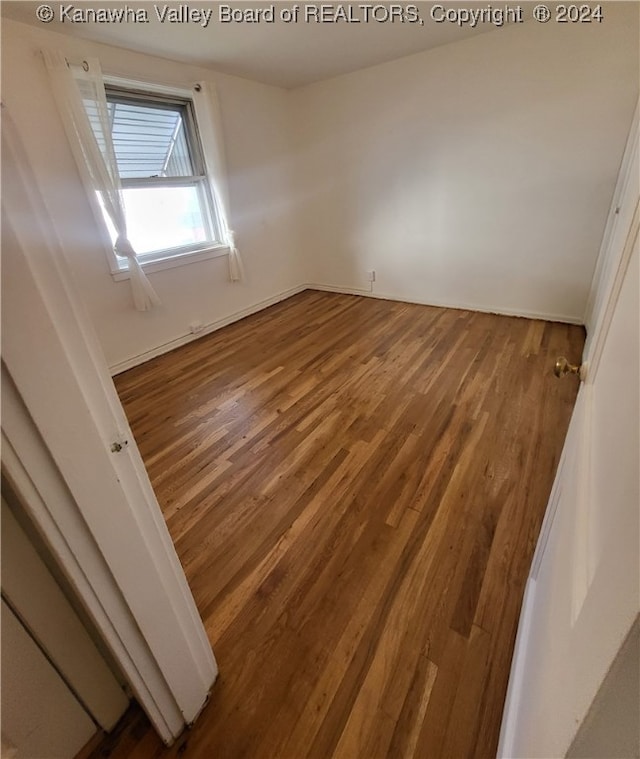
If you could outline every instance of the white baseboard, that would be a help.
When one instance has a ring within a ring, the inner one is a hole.
[[[300,285],[288,289],[239,311],[233,313],[208,324],[204,325],[203,329],[195,334],[189,333],[184,334],[166,343],[162,344],[140,354],[128,358],[109,367],[112,376],[116,375],[190,342],[230,324],[264,309],[301,292],[305,289],[309,289],[307,285]]]
[[[341,294],[360,295],[371,297],[378,297],[371,290],[345,287],[340,287],[331,285],[327,285],[315,283],[307,283],[305,286],[306,289],[316,290],[326,292],[332,292]]]
[[[313,290],[346,294],[445,308],[473,311],[572,324],[583,325],[583,320],[570,316],[520,310],[498,309],[491,309],[471,304],[441,302],[396,296],[370,290],[313,283],[306,283],[288,289],[246,308],[207,324],[198,334],[187,333],[143,353],[128,358],[109,367],[112,376],[116,375],[219,329],[308,289]]]
[[[519,309],[490,308],[467,303],[417,299],[413,297],[398,296],[362,289],[312,283],[307,283],[303,289],[310,289],[322,291],[356,295],[400,302],[412,303],[430,306],[488,313],[547,321],[565,323],[583,326],[584,322],[582,318],[562,314],[530,311]]]

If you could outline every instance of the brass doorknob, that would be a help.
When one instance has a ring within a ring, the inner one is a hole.
[[[580,377],[581,370],[581,366],[572,364],[564,357],[559,357],[556,362],[554,368],[554,373],[556,377],[560,378],[568,374],[574,374]]]

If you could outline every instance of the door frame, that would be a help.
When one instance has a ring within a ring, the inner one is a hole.
[[[96,626],[162,740],[169,745],[202,710],[218,671],[211,647],[86,310],[77,294],[59,239],[9,111],[3,103],[2,157],[3,307],[2,362],[3,386],[2,448],[4,472],[24,500],[26,511]]]
[[[631,225],[635,204],[628,202],[630,197],[637,197],[638,173],[638,155],[640,140],[640,98],[636,106],[624,151],[593,275],[584,318],[587,335],[584,351],[585,360],[593,363],[594,353],[598,348],[594,343],[596,336],[603,331],[601,327],[606,323],[607,330],[629,259],[630,251],[625,255],[624,245],[617,244],[617,234],[626,234]]]

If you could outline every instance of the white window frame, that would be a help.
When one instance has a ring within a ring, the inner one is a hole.
[[[194,135],[197,140],[206,173],[212,159],[208,155],[208,148],[201,136],[193,90],[189,88],[137,80],[124,77],[104,74],[105,88],[116,88],[135,95],[150,97],[157,96],[189,101]],[[145,272],[153,272],[229,255],[229,248],[223,241],[205,242],[196,248],[174,248],[137,256]],[[90,201],[96,217],[99,222],[100,234],[105,249],[112,278],[116,281],[129,279],[128,263],[127,259],[116,255],[99,200],[92,192]],[[213,192],[208,192],[209,212],[213,228],[220,237],[222,227]]]

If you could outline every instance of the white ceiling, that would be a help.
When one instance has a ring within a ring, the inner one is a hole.
[[[51,23],[44,24],[36,18],[36,10],[43,2],[5,1],[1,4],[3,17],[113,45],[203,66],[281,87],[291,88],[391,60],[496,29],[492,24],[481,24],[475,29],[461,28],[451,23],[436,23],[430,18],[431,2],[417,2],[423,24],[390,22],[347,23],[343,21],[332,23],[285,23],[277,18],[281,10],[322,4],[322,0],[316,3],[294,2],[232,1],[224,4],[241,10],[275,7],[276,22],[272,23],[219,23],[219,2],[157,3],[130,0],[126,2],[75,2],[74,8],[119,8],[145,9],[150,23],[60,23],[60,8],[72,4],[47,0],[57,16]],[[197,23],[161,23],[157,18],[155,8],[162,9],[166,4],[172,8],[213,9],[212,19],[206,28]],[[363,3],[323,3],[334,8],[351,6],[354,17],[364,18]]]

